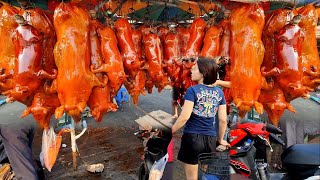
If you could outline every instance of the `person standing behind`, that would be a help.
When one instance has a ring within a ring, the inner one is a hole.
[[[183,161],[186,177],[186,179],[191,180],[198,179],[198,156],[202,153],[206,153],[215,152],[217,139],[221,145],[229,147],[229,143],[223,140],[224,134],[227,127],[227,119],[225,99],[222,90],[216,86],[212,86],[217,79],[217,72],[218,68],[216,64],[213,60],[207,58],[199,57],[195,64],[191,70],[191,76],[192,80],[197,82],[198,84],[188,88],[184,97],[185,101],[180,115],[175,123],[172,127],[172,133],[174,133],[185,125],[181,142],[181,146],[178,155],[178,160]],[[215,127],[215,123],[217,123],[216,116],[217,112],[219,115],[219,131]]]

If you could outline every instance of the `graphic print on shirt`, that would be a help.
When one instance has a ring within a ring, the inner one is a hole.
[[[200,90],[197,94],[196,92],[197,102],[195,105],[193,109],[193,113],[199,116],[206,117],[215,117],[216,114],[218,109],[219,103],[222,99],[222,98],[219,93],[218,90],[211,90],[200,88]]]

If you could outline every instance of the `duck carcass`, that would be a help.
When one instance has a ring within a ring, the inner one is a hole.
[[[238,108],[240,117],[243,117],[254,106],[258,113],[262,114],[263,110],[263,106],[258,101],[262,84],[262,78],[260,70],[264,55],[264,47],[261,40],[261,36],[264,25],[264,12],[262,8],[255,4],[248,4],[233,10],[230,19],[231,41],[230,50],[231,66],[230,73],[230,77],[232,85],[231,88],[231,92],[234,102]],[[246,82],[244,86],[243,82]]]
[[[312,4],[300,8],[298,12],[302,17],[301,21],[298,24],[305,36],[302,45],[301,56],[302,54],[302,65],[304,76],[303,74],[303,79],[302,81],[303,85],[307,86],[312,89],[317,88],[320,84],[320,62],[318,50],[317,45],[316,33],[316,29],[318,21],[318,15],[315,8]]]
[[[7,95],[7,100],[10,101],[16,100],[30,107],[33,97],[38,89],[43,84],[42,81],[43,78],[47,78],[54,79],[58,73],[55,71],[53,71],[54,74],[50,75],[49,73],[41,69],[42,55],[42,41],[43,36],[33,27],[26,22],[23,17],[19,15],[14,15],[15,18],[19,25],[16,29],[15,34],[13,38],[13,42],[15,47],[15,58],[16,56],[13,78],[15,84],[13,89],[4,92],[5,95]]]
[[[276,80],[283,91],[285,93],[286,99],[289,102],[295,98],[305,96],[307,92],[308,88],[302,85],[302,79],[303,75],[302,68],[301,55],[302,45],[304,37],[300,27],[298,25],[301,19],[301,15],[298,15],[293,18],[291,22],[283,27],[279,31],[275,36],[275,53],[277,62],[276,66],[281,72],[276,76]]]
[[[135,78],[135,77],[140,69],[140,62],[137,53],[136,53],[132,37],[132,29],[128,21],[129,20],[127,20],[123,18],[119,18],[115,23],[114,27],[116,31],[116,34],[118,42],[118,46],[122,55],[124,68],[127,75],[131,78]]]
[[[54,16],[54,25],[57,36],[57,42],[54,49],[54,55],[56,64],[58,68],[58,76],[56,80],[47,91],[57,90],[59,99],[61,103],[60,107],[56,109],[55,114],[57,119],[61,117],[65,111],[76,120],[80,120],[80,114],[84,109],[91,93],[93,87],[98,86],[102,87],[106,85],[106,83],[102,83],[90,70],[90,41],[89,37],[90,27],[90,19],[87,11],[70,3],[62,3],[55,9]]]
[[[213,59],[214,57],[219,55],[220,47],[220,43],[221,29],[213,25],[207,29],[204,39],[204,43],[203,47],[201,51],[201,56]]]
[[[171,80],[173,82],[179,78],[179,75],[180,67],[178,66],[179,62],[181,55],[180,57],[179,35],[175,32],[170,32],[165,36],[163,46],[164,62],[165,66],[164,68]]]
[[[143,37],[143,45],[145,49],[145,56],[148,67],[148,73],[151,77],[152,81],[158,89],[159,92],[169,83],[167,75],[164,72],[162,68],[163,66],[163,57],[160,39],[157,34],[156,34],[151,33]]]
[[[198,18],[194,20],[189,31],[190,33],[190,37],[187,44],[186,48],[186,52],[185,57],[189,58],[192,57],[196,57],[200,55],[203,44],[203,40],[206,32],[205,33],[206,27],[206,23],[202,18]]]
[[[12,6],[6,3],[2,2],[0,2],[0,35],[1,39],[0,46],[0,58],[1,56],[0,63],[0,93],[4,91],[12,89],[14,86],[14,82],[12,78],[14,70],[15,60],[15,55],[14,44],[12,40],[14,32],[18,25],[14,19],[14,15],[18,13],[18,10]]]
[[[219,56],[223,56],[228,57],[230,56],[229,52],[230,42],[230,33],[231,35],[230,28],[230,20],[228,19],[223,19],[223,20],[219,22],[218,27],[222,30],[222,34],[220,40],[220,45]]]
[[[120,66],[121,71],[115,72],[111,71],[110,65],[110,61],[112,61],[112,57],[106,57],[109,63],[109,68],[107,72],[110,76],[110,80],[107,75],[101,72],[96,74],[97,78],[101,81],[106,81],[105,79],[109,80],[109,83],[104,87],[94,87],[87,103],[91,110],[91,113],[97,122],[101,122],[104,114],[109,111],[117,111],[117,106],[112,101],[111,94],[115,95],[115,94],[121,86],[121,80],[117,76],[121,76],[121,72],[124,79],[124,75],[125,77],[123,66],[121,70],[122,62],[118,51],[118,61],[121,63]],[[102,49],[100,44],[105,45],[105,38],[101,44],[99,37],[98,32],[101,32],[100,37],[106,38],[105,34],[102,33],[103,25],[96,19],[91,19],[90,24],[90,28],[91,62],[91,67],[95,68],[99,68],[104,64],[105,67],[108,66],[105,62],[103,57],[100,51],[103,50],[104,54],[106,53],[104,48]],[[115,42],[113,45],[117,46],[115,35],[109,32],[108,31],[107,35],[112,36]],[[111,81],[114,88],[110,87]],[[116,70],[119,67],[111,67]],[[113,48],[110,50],[118,50],[114,48]],[[110,51],[108,47],[107,51]],[[117,75],[113,77],[112,75]]]

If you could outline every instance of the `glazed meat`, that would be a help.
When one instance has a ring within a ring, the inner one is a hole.
[[[307,86],[312,89],[317,88],[320,84],[320,61],[318,52],[316,34],[316,30],[318,19],[318,15],[315,8],[312,4],[311,4],[301,8],[298,12],[302,17],[301,22],[300,20],[299,26],[304,34],[305,35],[304,40],[302,44],[302,48],[301,52],[302,58],[302,67],[304,75],[303,74],[303,79],[302,81],[303,85]]]
[[[211,59],[218,55],[219,55],[220,47],[220,43],[221,29],[213,25],[207,29],[204,39],[204,43],[203,47],[201,51],[201,56],[209,58],[211,58]]]
[[[104,87],[105,83],[100,82],[96,76],[90,70],[90,40],[89,42],[90,20],[89,15],[86,10],[82,9],[71,3],[62,3],[56,7],[54,15],[54,25],[57,36],[57,42],[54,49],[54,55],[56,64],[59,72],[56,81],[52,84],[51,91],[55,89],[57,90],[59,99],[61,103],[60,107],[56,109],[55,114],[57,119],[61,117],[65,111],[77,121],[80,119],[80,114],[84,109],[91,93],[93,87],[97,86]]]
[[[220,46],[219,55],[222,56],[228,57],[230,56],[229,52],[230,42],[230,33],[231,35],[230,28],[230,21],[229,19],[225,19],[221,21],[220,21],[218,25],[218,26],[222,31],[222,35],[220,39]]]
[[[203,44],[203,40],[205,35],[206,23],[202,18],[198,18],[194,20],[189,31],[190,33],[190,37],[187,44],[186,49],[186,53],[185,55],[187,58],[192,57],[196,57],[199,55],[200,55]]]
[[[160,38],[155,34],[151,33],[143,37],[143,42],[145,50],[146,61],[148,65],[148,72],[152,80],[152,81],[158,89],[159,93],[168,83],[168,78],[164,72],[162,68],[163,66],[163,57]]]
[[[178,34],[173,32],[170,32],[165,36],[164,41],[164,49],[163,47],[164,61],[165,66],[164,68],[166,72],[167,72],[172,82],[179,78],[179,74],[180,68],[177,64],[178,63],[181,56],[180,57],[179,40],[179,36]]]
[[[280,87],[286,95],[286,100],[289,102],[295,98],[304,96],[307,90],[307,88],[302,85],[302,79],[303,75],[301,61],[301,54],[303,39],[304,38],[300,27],[296,23],[300,22],[301,17],[300,15],[295,16],[296,20],[292,20],[290,24],[285,25],[275,36],[275,53],[277,61],[277,65],[276,66],[280,71],[279,75],[276,76],[276,79]]]
[[[115,22],[115,26],[114,27],[116,31],[116,34],[118,42],[118,46],[120,50],[123,59],[123,63],[125,70],[126,74],[129,75],[130,78],[134,79],[140,69],[140,61],[136,52],[132,37],[133,32],[128,20],[124,19],[125,18],[120,18]]]
[[[13,73],[14,71],[15,59],[15,55],[14,44],[12,40],[14,32],[18,25],[15,21],[13,16],[18,13],[18,10],[6,3],[2,2],[0,4],[0,35],[1,39],[0,44],[0,58],[1,56],[0,63],[0,93],[4,91],[12,89],[14,86],[14,82],[12,78]]]
[[[230,53],[231,63],[230,76],[232,85],[231,88],[231,92],[234,102],[238,108],[240,117],[243,117],[254,106],[258,113],[263,113],[263,106],[258,101],[262,84],[262,78],[260,70],[264,55],[264,47],[261,40],[261,36],[264,25],[264,13],[262,8],[256,5],[248,4],[233,10],[230,19],[231,40]],[[244,86],[243,82],[246,82]]]

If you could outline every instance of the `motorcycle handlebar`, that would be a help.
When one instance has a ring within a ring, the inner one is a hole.
[[[271,133],[276,134],[282,134],[282,130],[270,124],[267,124],[266,126],[266,130]]]
[[[270,133],[269,137],[271,141],[272,141],[276,143],[281,144],[282,146],[286,146],[285,145],[284,141],[283,141],[276,135],[272,133]]]

